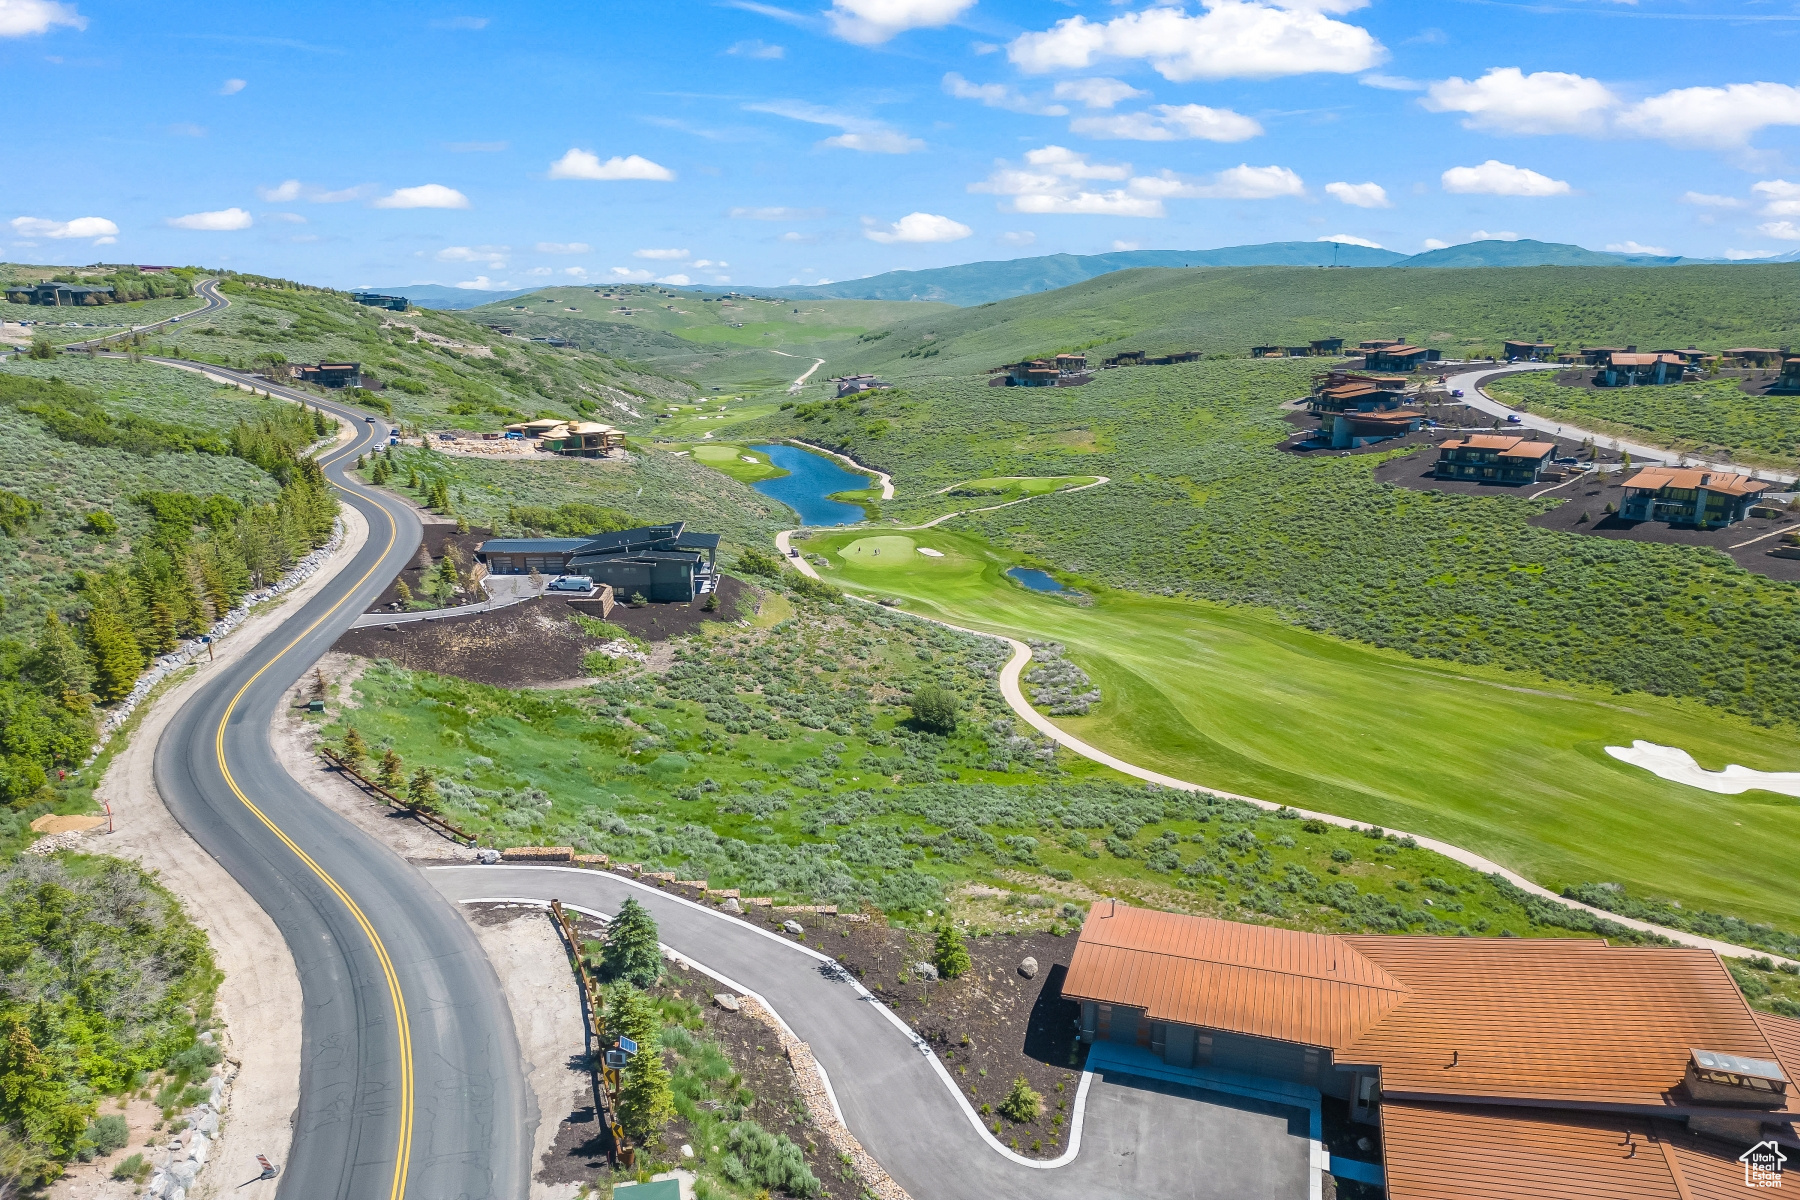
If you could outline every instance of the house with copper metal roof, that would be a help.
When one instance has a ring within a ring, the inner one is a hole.
[[[1727,526],[1743,520],[1770,485],[1743,474],[1695,468],[1652,466],[1640,471],[1622,484],[1625,498],[1619,505],[1619,518],[1629,521],[1654,520],[1686,525]]]
[[[1297,1106],[1341,1100],[1354,1120],[1378,1125],[1389,1200],[1559,1200],[1579,1196],[1682,1200],[1725,1194],[1742,1149],[1768,1139],[1799,1148],[1800,1101],[1791,1084],[1800,1068],[1800,1022],[1750,1009],[1716,952],[1697,948],[1614,946],[1597,939],[1522,939],[1316,934],[1147,910],[1102,900],[1088,914],[1062,986],[1062,996],[1079,1004],[1079,1032],[1094,1061],[1239,1094],[1282,1095]],[[1368,1166],[1329,1155],[1324,1170],[1369,1180]]]
[[[1369,350],[1365,356],[1365,367],[1372,371],[1414,371],[1426,363],[1440,361],[1441,351],[1421,347],[1401,344]]]
[[[1407,402],[1406,389],[1409,382],[1404,376],[1385,376],[1339,371],[1333,371],[1314,376],[1312,393],[1308,402],[1309,410],[1316,413],[1356,411],[1366,412],[1396,408]]]
[[[1534,441],[1519,436],[1495,434],[1470,434],[1440,443],[1439,456],[1434,468],[1434,478],[1518,486],[1539,481],[1550,466],[1556,449],[1554,443]]]
[[[1654,353],[1612,352],[1596,372],[1593,381],[1599,387],[1654,385],[1681,382],[1688,367],[1684,357],[1674,353]]]

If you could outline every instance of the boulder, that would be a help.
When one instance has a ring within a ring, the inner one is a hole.
[[[170,1178],[165,1170],[156,1170],[151,1176],[146,1186],[146,1195],[152,1197],[159,1197]]]
[[[190,1142],[188,1148],[189,1160],[198,1167],[206,1163],[211,1147],[211,1139],[203,1134],[198,1133]]]
[[[680,1147],[680,1153],[682,1158],[687,1159],[691,1159],[695,1157],[695,1152],[691,1144],[683,1143]]]
[[[217,1112],[211,1111],[206,1111],[196,1120],[195,1127],[198,1132],[209,1138],[216,1137],[219,1126],[219,1116]]]
[[[735,914],[741,914],[743,910],[736,896],[726,899],[720,907],[722,911]]]
[[[200,1164],[190,1160],[183,1160],[172,1165],[169,1169],[171,1192],[189,1187],[200,1170]]]
[[[739,1000],[736,996],[726,993],[714,994],[713,999],[716,1005],[723,1010],[735,1013],[742,1009]]]
[[[799,922],[792,920],[787,920],[782,923],[782,928],[788,933],[797,937],[802,936],[804,932],[804,928]]]
[[[501,855],[499,850],[491,848],[481,848],[476,851],[476,861],[482,865],[494,865],[500,861]]]
[[[1027,979],[1034,978],[1038,970],[1038,964],[1036,958],[1028,956],[1021,961],[1017,969],[1022,976]]]
[[[939,971],[932,963],[921,961],[913,964],[912,970],[922,980],[935,981],[939,979]]]

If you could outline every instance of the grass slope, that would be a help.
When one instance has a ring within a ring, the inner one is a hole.
[[[1771,734],[1688,703],[1512,677],[1489,668],[1431,663],[1302,631],[1256,610],[1103,590],[1090,607],[1034,594],[1001,576],[1009,560],[977,539],[938,528],[909,539],[944,555],[935,559],[894,544],[875,557],[857,532],[814,536],[802,548],[828,557],[827,579],[872,594],[907,597],[916,610],[986,630],[1060,641],[1104,693],[1091,715],[1058,719],[1071,732],[1132,762],[1210,786],[1435,836],[1471,848],[1552,887],[1602,880],[1800,929],[1800,897],[1784,882],[1800,852],[1800,804],[1769,793],[1719,796],[1665,782],[1607,756],[1602,748],[1640,738],[1685,747],[1712,770],[1733,762],[1768,770],[1790,769],[1800,754],[1800,733]]]
[[[1497,352],[1504,337],[1528,336],[1560,344],[1698,345],[1704,348],[1791,343],[1799,320],[1788,298],[1800,284],[1800,264],[1744,266],[1682,266],[1651,271],[1622,267],[1555,267],[1411,271],[1270,267],[1121,271],[1056,291],[953,312],[923,313],[889,327],[888,337],[831,360],[830,372],[886,371],[963,375],[1027,356],[1080,348],[1104,354],[1127,348],[1159,353],[1182,348],[1239,357],[1263,342],[1286,344],[1334,335],[1356,340],[1400,336],[1456,354]]]

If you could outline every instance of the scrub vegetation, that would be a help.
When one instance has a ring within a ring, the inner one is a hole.
[[[1594,388],[1558,383],[1563,373],[1546,371],[1508,376],[1486,389],[1501,399],[1536,413],[1567,419],[1584,427],[1634,439],[1645,436],[1660,445],[1706,457],[1736,457],[1747,463],[1792,467],[1800,449],[1800,406],[1793,395],[1762,395],[1747,393],[1735,378],[1716,378],[1668,385],[1621,388]],[[1592,369],[1578,372],[1573,379],[1586,379]]]
[[[140,868],[115,859],[70,857],[54,861],[25,857],[0,870],[0,1183],[34,1187],[60,1176],[65,1163],[122,1148],[121,1117],[97,1115],[101,1101],[160,1082],[178,1098],[189,1078],[204,1077],[220,1056],[216,1048],[197,1039],[208,1024],[219,979],[204,934],[185,917],[175,899]]]

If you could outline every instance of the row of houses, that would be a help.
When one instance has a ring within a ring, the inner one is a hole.
[[[1350,935],[1308,933],[1153,911],[1102,900],[1089,910],[1061,990],[1079,1006],[1079,1035],[1095,1064],[1229,1094],[1260,1096],[1308,1113],[1312,1169],[1384,1185],[1389,1200],[1567,1200],[1573,1196],[1681,1200],[1740,1194],[1758,1161],[1780,1169],[1779,1155],[1800,1151],[1800,1101],[1791,1084],[1800,1066],[1800,1022],[1750,1008],[1715,951],[1679,946],[1613,946],[1600,939]],[[1326,1096],[1345,1102],[1352,1120],[1379,1127],[1379,1164],[1347,1161],[1323,1147],[1320,1114]]]
[[[406,312],[411,307],[410,302],[406,297],[366,291],[355,291],[350,294],[354,302],[360,305],[379,308],[399,312]]]
[[[1800,356],[1794,356],[1788,348],[1734,348],[1712,353],[1693,347],[1640,351],[1636,344],[1623,347],[1583,347],[1558,354],[1553,343],[1508,339],[1503,342],[1503,358],[1510,362],[1559,362],[1567,366],[1593,367],[1593,384],[1606,387],[1675,384],[1713,366],[1729,369],[1777,369],[1781,372],[1771,391],[1800,392]]]
[[[5,294],[8,303],[60,307],[105,305],[113,302],[115,288],[108,286],[96,286],[54,281],[46,281],[38,283],[7,286]]]
[[[1327,338],[1312,341],[1305,345],[1284,346],[1280,345],[1267,345],[1251,347],[1251,358],[1314,357],[1337,357],[1341,355],[1345,339],[1341,338]]]

